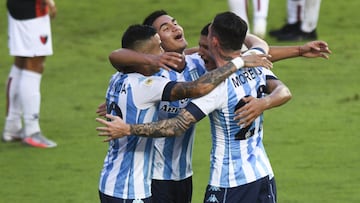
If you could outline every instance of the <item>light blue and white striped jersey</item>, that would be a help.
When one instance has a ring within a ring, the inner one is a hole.
[[[162,180],[183,180],[193,175],[192,166],[192,153],[195,127],[193,126],[180,136],[168,138],[158,138],[154,139],[155,150],[153,179]],[[206,72],[203,60],[202,60],[198,54],[185,55],[186,65],[182,72],[173,71],[165,71],[161,72],[161,75],[173,81],[193,81],[197,79]],[[174,117],[179,113],[180,109],[184,108],[190,101],[190,99],[183,99],[179,101],[169,102],[162,101],[160,104],[159,113],[159,120]]]
[[[259,116],[248,128],[241,128],[234,119],[234,111],[240,103],[241,98],[249,95],[259,98],[265,96],[264,91],[267,79],[276,79],[276,76],[269,70],[260,67],[256,68],[242,68],[228,78],[210,93],[197,99],[193,99],[186,109],[192,113],[198,120],[209,114],[211,126],[212,141],[210,174],[209,185],[224,188],[235,187],[249,183],[266,176],[273,177],[273,172],[262,142],[263,138],[263,115]]]
[[[154,146],[153,145],[153,139],[135,136],[127,136],[122,138],[113,140],[109,144],[109,148],[104,163],[99,182],[99,190],[103,193],[107,195],[124,199],[131,199],[146,198],[151,196],[151,180],[152,176],[151,172],[152,166]],[[146,77],[137,73],[125,74],[115,73],[110,81],[106,96],[107,110],[110,114],[120,116],[127,123],[131,124],[151,122],[158,120],[158,114],[159,102],[167,92],[163,92],[166,85],[174,83],[165,78],[154,76]]]

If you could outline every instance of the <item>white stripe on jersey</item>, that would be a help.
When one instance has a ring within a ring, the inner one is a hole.
[[[158,138],[154,139],[155,150],[153,179],[162,180],[182,180],[188,178],[193,174],[192,167],[192,153],[195,127],[192,127],[186,131],[184,135],[170,138]],[[182,72],[170,71],[163,71],[161,75],[173,81],[191,81],[195,80],[205,73],[205,67],[203,61],[197,53],[192,55],[186,55],[186,67]],[[159,119],[163,119],[175,117],[181,109],[185,107],[190,101],[190,99],[183,99],[179,101],[169,102],[161,102],[159,110]]]
[[[191,100],[204,114],[209,115],[211,123],[212,143],[210,176],[209,185],[227,188],[241,185],[252,182],[268,175],[272,178],[273,172],[262,142],[263,134],[262,128],[263,118],[262,114],[255,120],[246,134],[250,133],[250,137],[238,140],[235,136],[241,129],[234,120],[234,115],[235,108],[241,98],[247,95],[259,98],[265,96],[261,90],[266,86],[266,77],[269,76],[276,78],[272,72],[266,69],[260,68],[250,69],[252,68],[243,68],[234,73],[210,93],[200,98]]]
[[[105,194],[111,196],[124,199],[129,199],[146,198],[151,196],[151,172],[153,156],[153,139],[135,136],[127,136],[110,142],[108,152],[105,158],[103,167],[100,178],[99,186],[99,190]],[[131,124],[157,121],[158,116],[157,111],[159,102],[161,99],[165,85],[170,81],[166,78],[153,76],[148,77],[135,73],[129,74],[115,73],[112,78],[109,85],[106,96],[107,105],[107,109],[111,114],[121,116],[125,122]]]

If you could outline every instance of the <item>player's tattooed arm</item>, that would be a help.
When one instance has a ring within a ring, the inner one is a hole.
[[[170,100],[177,100],[185,98],[193,98],[200,97],[207,94],[223,81],[230,75],[236,71],[237,70],[234,64],[232,63],[227,63],[226,65],[220,68],[218,68],[205,74],[198,79],[194,81],[190,82],[180,82],[178,83],[172,88],[171,93]]]
[[[141,124],[126,124],[120,117],[107,114],[106,117],[110,121],[100,118],[96,118],[96,121],[104,125],[103,127],[98,127],[95,129],[99,132],[99,136],[103,136],[108,137],[103,141],[108,141],[130,135],[134,135],[146,137],[165,137],[178,136],[182,134],[189,128],[196,123],[195,117],[189,112],[184,109],[182,109],[180,113],[176,117],[169,119],[161,120],[157,122]]]
[[[182,109],[180,113],[176,117],[169,119],[161,120],[157,122],[152,123],[138,124],[134,125],[130,125],[130,134],[133,134],[146,137],[166,137],[177,136],[181,135],[189,128],[194,124],[196,123],[196,120],[192,114],[184,109]]]
[[[200,97],[205,95],[211,91],[218,85],[234,72],[243,67],[255,67],[260,66],[268,68],[272,68],[272,63],[268,59],[269,55],[263,54],[252,54],[254,55],[241,56],[242,63],[238,63],[240,58],[235,58],[228,63],[221,67],[215,69],[205,74],[198,79],[194,81],[185,83],[177,83],[172,89],[170,99],[171,101],[186,98],[193,98]]]

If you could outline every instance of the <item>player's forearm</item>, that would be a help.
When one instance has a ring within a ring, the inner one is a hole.
[[[150,55],[141,53],[131,50],[122,48],[114,51],[109,55],[109,59],[114,68],[115,68],[119,71],[122,71],[122,67],[126,66],[143,65],[151,65],[152,60],[151,59]]]
[[[130,134],[132,135],[136,135],[146,137],[166,137],[179,136],[185,133],[185,131],[193,125],[196,121],[194,117],[188,111],[184,110],[182,110],[180,114],[176,117],[169,119],[161,120],[157,122],[141,124],[138,124],[130,125]]]
[[[267,53],[269,52],[269,47],[267,43],[267,42],[260,38],[252,34],[247,34],[245,39],[244,42],[244,43],[248,49],[255,48],[260,48]]]
[[[296,57],[301,56],[301,47],[299,46],[270,46],[269,55],[271,55],[270,61],[275,62],[283,59],[292,58]]]
[[[284,104],[291,99],[292,96],[290,90],[284,85],[278,85],[271,93],[265,97],[264,96],[265,104],[265,109],[270,109]]]
[[[177,83],[174,87],[171,92],[171,100],[177,100],[185,98],[195,98],[200,97],[205,95],[211,91],[224,80],[238,69],[238,67],[231,62],[228,63],[222,67],[218,68],[206,73],[198,79],[192,82]],[[241,67],[243,66],[242,64]]]

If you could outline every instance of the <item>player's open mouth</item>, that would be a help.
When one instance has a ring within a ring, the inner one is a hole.
[[[182,36],[184,35],[181,34],[179,34],[175,36],[175,40],[179,40],[183,38]]]

